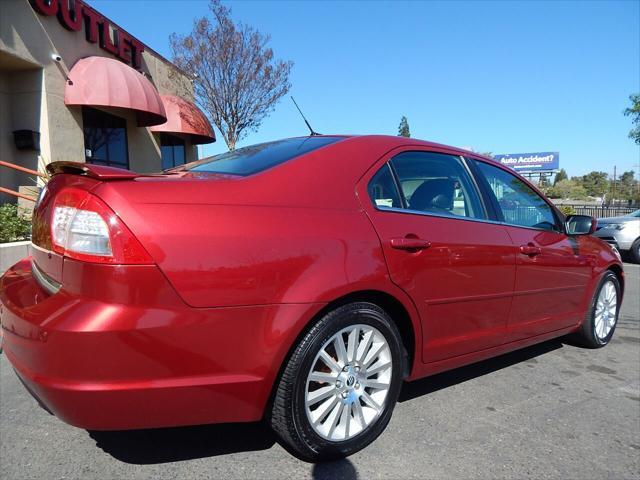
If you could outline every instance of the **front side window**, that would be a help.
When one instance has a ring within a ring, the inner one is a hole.
[[[479,195],[472,180],[461,158],[456,156],[429,152],[404,152],[392,158],[391,163],[396,174],[406,206],[409,210],[447,216],[475,218],[486,218]]]
[[[488,183],[494,195],[505,222],[511,224],[525,227],[549,230],[558,230],[556,219],[552,209],[542,197],[517,177],[502,169],[480,161],[475,161],[480,171]]]
[[[128,149],[126,126],[126,120],[120,117],[93,108],[83,107],[83,126],[85,150],[85,161],[94,164],[124,168],[129,168]]]
[[[163,133],[160,135],[161,145],[162,168],[163,170],[176,167],[185,163],[185,141],[176,136]]]

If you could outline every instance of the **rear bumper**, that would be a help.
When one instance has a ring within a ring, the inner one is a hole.
[[[115,267],[111,272],[103,267],[82,267],[81,278],[66,291],[64,279],[62,291],[54,295],[47,294],[33,278],[29,261],[23,260],[8,271],[0,280],[0,317],[4,342],[4,352],[25,385],[46,408],[66,422],[82,428],[102,430],[146,428],[209,423],[255,421],[261,418],[279,368],[291,343],[306,320],[321,308],[321,304],[298,304],[196,309],[186,306],[168,286],[166,281],[156,266]],[[111,282],[123,274],[122,269],[136,269],[131,275],[139,282],[143,276],[147,282],[140,288],[128,287],[126,292],[121,290],[121,282]],[[102,288],[92,296],[81,295],[82,286],[93,274],[102,276]],[[64,271],[78,275],[77,265],[65,265]],[[108,303],[104,296],[110,296],[127,302]]]

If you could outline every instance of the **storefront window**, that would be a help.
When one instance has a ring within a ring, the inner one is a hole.
[[[162,133],[161,136],[161,145],[162,167],[163,170],[175,167],[185,163],[185,141],[178,137]]]
[[[83,123],[85,150],[85,158],[86,162],[95,164],[125,168],[129,168],[127,135],[126,128],[126,120],[122,118],[93,108],[85,107],[83,110]]]

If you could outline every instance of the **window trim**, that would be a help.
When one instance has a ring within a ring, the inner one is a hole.
[[[565,231],[557,231],[525,226],[521,225],[513,224],[503,221],[486,218],[486,219],[459,216],[445,215],[437,214],[437,213],[391,207],[378,206],[373,204],[373,208],[378,211],[383,212],[398,213],[440,218],[454,220],[472,221],[482,223],[505,226],[506,226],[550,233],[566,235]]]
[[[503,225],[505,223],[486,218],[479,218],[440,214],[431,212],[427,212],[416,210],[397,208],[393,207],[375,206],[374,204],[374,208],[379,211],[384,212],[407,214],[439,218],[453,220],[471,221],[475,222],[499,225]]]
[[[391,161],[395,156],[388,159],[385,163],[388,167],[391,173],[395,187],[403,209],[408,210],[408,204],[405,196],[402,190],[401,184],[395,167]]]
[[[558,214],[557,208],[543,195],[542,195],[527,182],[506,168],[480,158],[472,157],[466,157],[475,162],[480,162],[503,171],[522,182],[547,204],[551,211],[556,223],[557,230],[550,230],[531,226],[527,226],[511,223],[506,221],[502,212],[495,194],[489,185],[488,181],[478,166],[474,164],[474,168],[476,173],[482,180],[484,187],[482,193],[487,196],[489,201],[496,212],[496,216],[498,222],[506,226],[531,230],[567,235],[565,223]]]

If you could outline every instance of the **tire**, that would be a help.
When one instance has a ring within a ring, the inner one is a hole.
[[[269,421],[284,447],[300,459],[313,462],[343,458],[362,449],[374,441],[387,426],[400,391],[404,369],[403,345],[397,327],[385,311],[372,303],[358,302],[340,306],[326,314],[314,324],[298,343],[286,364],[276,389]],[[338,348],[341,338],[344,350]],[[369,401],[380,407],[377,411]],[[361,348],[352,348],[357,344]]]
[[[615,274],[610,271],[606,271],[602,276],[595,290],[586,315],[579,331],[573,335],[573,339],[581,345],[590,348],[600,348],[608,344],[613,336],[617,323],[619,314],[621,297],[621,291],[620,284]],[[606,299],[614,292],[616,297],[612,300]]]
[[[629,253],[631,258],[634,263],[639,264],[640,264],[640,238],[638,238],[633,243]]]

